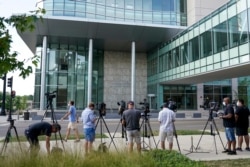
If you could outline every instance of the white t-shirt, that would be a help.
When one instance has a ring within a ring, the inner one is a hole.
[[[175,119],[175,113],[171,110],[167,108],[163,108],[159,113],[158,118],[159,123],[160,121],[160,131],[166,131],[164,132],[173,131],[173,122]]]

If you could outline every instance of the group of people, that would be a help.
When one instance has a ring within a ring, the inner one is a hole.
[[[245,150],[250,151],[249,144],[248,128],[249,126],[249,110],[244,104],[244,100],[240,98],[237,102],[236,110],[234,113],[234,108],[230,103],[230,99],[227,97],[223,99],[224,113],[219,116],[223,120],[223,124],[225,128],[225,132],[227,140],[227,148],[222,152],[232,155],[237,155],[236,151],[242,151],[243,139],[245,142],[246,146]],[[128,141],[128,151],[132,153],[134,145],[133,147],[134,142],[136,143],[138,152],[141,153],[141,139],[140,126],[141,112],[135,109],[134,102],[130,100],[127,104],[127,110],[123,112],[121,122],[124,127],[125,127]],[[160,143],[161,149],[165,149],[165,142],[167,138],[169,144],[168,148],[172,151],[173,143],[173,139],[175,131],[174,120],[175,122],[175,113],[169,107],[169,103],[163,103],[162,109],[159,113],[158,118],[160,125],[159,133]],[[51,124],[47,122],[40,122],[29,126],[29,128],[25,130],[25,134],[27,138],[30,143],[33,150],[39,150],[38,136],[42,135],[46,135],[46,148],[48,153],[50,153],[50,141],[51,133],[55,133],[61,130],[61,126],[57,123]],[[92,101],[88,106],[82,113],[80,118],[83,123],[83,133],[85,137],[85,142],[84,146],[86,155],[92,151],[93,143],[95,139],[95,123],[97,119],[96,115],[94,113],[95,104]],[[68,117],[69,121],[64,141],[67,142],[71,129],[75,131],[75,135],[76,139],[75,142],[79,142],[80,140],[77,124],[79,120],[76,113],[76,109],[74,105],[74,101],[69,101],[69,111],[60,119],[62,120]],[[236,145],[235,128],[236,130],[236,134],[238,137],[238,145],[236,149]]]
[[[127,110],[123,112],[122,117],[121,124],[125,127],[128,141],[128,151],[131,152],[133,151],[133,147],[134,141],[137,145],[137,150],[140,154],[141,150],[141,143],[140,124],[141,112],[135,109],[133,100],[127,103]],[[52,133],[55,133],[61,130],[61,126],[57,123],[51,124],[47,122],[41,122],[30,125],[25,131],[25,135],[30,144],[33,156],[37,154],[39,150],[39,145],[38,136],[42,135],[46,135],[46,147],[47,153],[51,153],[50,146],[50,138]],[[85,137],[85,141],[84,146],[86,155],[92,151],[93,143],[95,139],[95,123],[97,119],[96,115],[94,113],[95,104],[92,101],[88,106],[82,113],[80,118],[83,123],[83,133]],[[172,149],[173,143],[173,123],[175,119],[175,115],[173,111],[167,108],[167,104],[164,104],[162,110],[159,114],[158,119],[160,123],[160,132],[161,148],[165,150],[165,143],[166,137],[169,142],[169,149]],[[80,140],[77,124],[79,120],[76,113],[76,109],[74,105],[74,101],[70,101],[68,105],[69,105],[69,109],[67,113],[60,119],[63,120],[68,117],[69,122],[67,127],[67,131],[64,140],[66,143],[72,129],[75,133],[76,138],[75,142],[79,142]]]
[[[230,99],[231,98],[227,97],[223,99],[224,113],[219,116],[223,121],[223,125],[225,128],[225,132],[227,140],[227,149],[224,150],[223,153],[227,153],[229,155],[235,155],[238,153],[235,151],[243,151],[242,147],[243,141],[244,139],[246,145],[245,150],[250,151],[249,144],[249,137],[248,133],[249,121],[249,115],[250,115],[248,107],[245,106],[244,101],[243,99],[239,99],[236,104],[235,111],[231,103],[230,102]],[[236,129],[236,134],[238,137],[238,143],[236,148],[236,142],[235,131]]]

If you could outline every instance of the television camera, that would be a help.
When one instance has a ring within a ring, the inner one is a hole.
[[[102,102],[103,103],[98,103],[96,104],[97,108],[97,109],[99,112],[99,116],[105,116],[106,114],[106,104]]]
[[[208,110],[213,111],[218,112],[218,111],[220,108],[220,104],[217,102],[213,102],[215,101],[210,102],[208,98],[204,101],[203,105],[200,105],[200,108],[203,108],[205,110],[210,109]]]
[[[56,97],[56,92],[58,91],[52,91],[54,92],[49,92],[45,93],[46,98],[49,100],[51,100]]]
[[[121,100],[123,101],[117,102],[118,107],[119,106],[118,110],[118,114],[121,115],[122,115],[126,108],[126,104],[125,101]]]
[[[142,103],[141,101],[139,104],[142,105],[142,109],[144,110],[144,114],[145,112],[146,114],[150,112],[149,106],[150,108],[149,104],[145,98]]]
[[[166,107],[175,112],[177,112],[177,105],[175,101],[173,101],[170,97],[167,102],[162,104],[161,108]]]

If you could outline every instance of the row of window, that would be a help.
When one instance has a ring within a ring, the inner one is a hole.
[[[181,66],[209,56],[229,49],[243,44],[249,41],[250,14],[250,10],[241,13],[237,15],[226,21],[225,21],[190,40],[175,48],[158,56],[160,57],[155,56],[151,56],[151,61],[149,58],[148,74],[149,76]],[[237,51],[234,55],[229,55],[232,57],[237,57],[239,53]],[[214,61],[205,63],[206,64],[212,64]],[[163,48],[159,51],[164,50]]]
[[[124,21],[140,22],[173,25],[187,25],[186,8],[186,0],[158,0],[154,1],[150,0],[125,0],[110,0],[84,1],[54,0],[45,0],[47,1],[42,1],[46,10],[46,15],[67,16],[73,16],[87,18],[91,18],[95,19]]]

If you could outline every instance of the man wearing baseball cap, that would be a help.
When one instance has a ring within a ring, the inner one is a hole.
[[[128,104],[128,110],[124,111],[122,117],[122,123],[126,129],[127,136],[128,140],[128,148],[129,152],[132,152],[133,150],[133,145],[134,141],[136,142],[137,146],[137,150],[140,154],[141,150],[141,143],[140,128],[139,121],[140,123],[141,113],[137,110],[135,110],[134,106],[134,102],[132,101],[130,101],[126,104]]]

